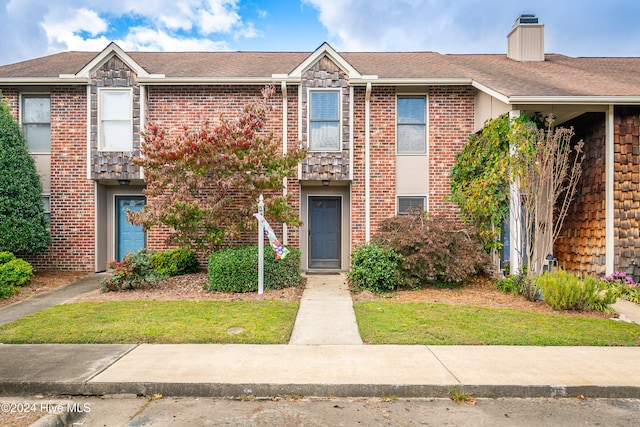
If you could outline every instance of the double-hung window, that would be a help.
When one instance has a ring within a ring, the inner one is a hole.
[[[133,147],[132,99],[132,93],[130,89],[101,89],[99,93],[100,145],[100,149],[106,151],[132,151]]]
[[[397,101],[397,154],[411,154],[415,155],[426,154],[427,127],[426,122],[426,96],[398,96]]]
[[[311,151],[339,151],[341,148],[340,133],[341,135],[340,118],[340,90],[311,90],[309,93],[310,100],[309,105],[310,110],[309,115],[309,147]]]
[[[47,95],[22,95],[22,121],[23,131],[29,150],[33,154],[49,154],[51,151],[51,110],[50,97]]]

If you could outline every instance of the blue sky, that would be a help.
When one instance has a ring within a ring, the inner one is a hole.
[[[105,0],[0,0],[0,25],[3,41],[0,45],[0,65],[67,50],[100,51],[112,40],[126,50],[185,51],[203,50],[260,51],[311,51],[326,41],[339,51],[434,51],[442,53],[506,53],[506,36],[521,13],[534,13],[545,26],[545,52],[575,56],[640,56],[640,0],[298,0]]]

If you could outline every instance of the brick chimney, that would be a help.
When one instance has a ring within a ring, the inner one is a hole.
[[[507,37],[508,41],[508,48],[507,57],[514,60],[523,62],[530,61],[545,61],[544,50],[544,24],[538,23],[538,19],[535,15],[529,14],[524,14],[519,16],[516,20],[513,28]]]

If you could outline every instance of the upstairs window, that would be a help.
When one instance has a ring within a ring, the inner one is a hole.
[[[397,100],[397,154],[426,154],[426,96],[399,96]]]
[[[51,126],[50,122],[51,110],[50,97],[47,95],[22,95],[22,122],[23,132],[30,152],[37,154],[47,154],[51,152]]]
[[[100,102],[99,107],[100,129],[100,149],[106,151],[132,151],[133,147],[132,99],[132,94],[130,89],[101,89],[99,93]]]
[[[309,114],[309,147],[311,151],[340,151],[341,147],[340,138],[340,106],[339,102],[340,94],[338,90],[320,90],[316,91],[310,91]]]

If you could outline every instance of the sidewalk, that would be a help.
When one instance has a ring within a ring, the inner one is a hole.
[[[7,396],[26,396],[35,394],[70,395],[124,394],[178,396],[209,396],[220,397],[250,395],[259,396],[296,395],[309,396],[359,396],[446,397],[454,387],[479,397],[533,397],[574,396],[623,398],[640,398],[640,347],[546,347],[389,345],[379,346],[361,345],[360,336],[354,337],[355,323],[350,298],[341,275],[309,276],[309,286],[304,292],[290,345],[225,345],[221,344],[143,345],[16,345],[0,344],[0,394]],[[91,277],[74,287],[79,293],[84,286],[92,290]],[[59,301],[59,294],[48,301]],[[635,316],[632,309],[625,316]]]

